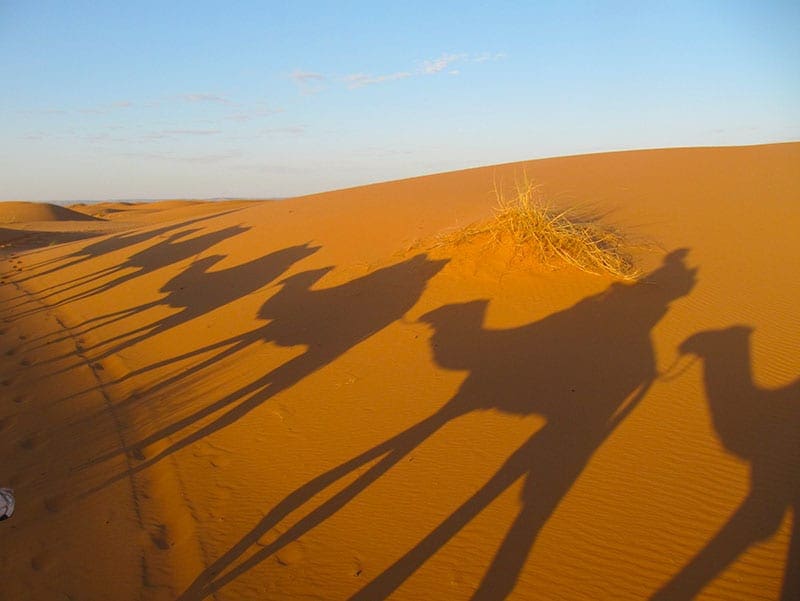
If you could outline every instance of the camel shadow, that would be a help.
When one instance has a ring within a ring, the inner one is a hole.
[[[102,358],[119,352],[142,341],[172,329],[257,291],[277,278],[294,264],[315,253],[319,248],[305,244],[286,248],[229,268],[212,270],[213,266],[225,258],[221,254],[200,258],[165,284],[159,291],[168,295],[160,299],[105,315],[103,326],[158,306],[166,306],[180,310],[165,318],[157,320],[103,341],[96,346],[108,347],[96,358]]]
[[[800,456],[800,379],[781,389],[764,389],[754,385],[751,374],[750,343],[751,327],[734,326],[723,330],[710,330],[695,334],[681,344],[680,352],[700,357],[704,363],[704,383],[714,428],[725,449],[750,463],[750,489],[748,495],[723,527],[690,562],[652,598],[660,600],[691,599],[749,547],[774,535],[780,526],[788,508],[793,510],[793,527],[786,566],[781,599],[787,601],[800,598]]]
[[[192,219],[142,231],[126,232],[109,236],[104,236],[99,240],[91,243],[69,254],[30,265],[29,269],[43,268],[55,263],[55,265],[41,272],[35,273],[19,280],[21,282],[40,277],[65,269],[73,267],[84,262],[111,252],[115,252],[138,244],[177,229],[186,228],[194,224],[216,217],[220,217],[233,211],[224,211],[224,212],[207,215]],[[49,289],[44,287],[43,292]]]
[[[37,298],[41,302],[58,295],[69,294],[69,296],[47,303],[47,308],[51,310],[107,291],[162,268],[197,255],[217,244],[250,229],[242,226],[233,226],[191,237],[198,229],[180,230],[148,247],[133,254],[124,261],[113,266],[78,277]],[[21,317],[43,311],[42,307],[15,312],[15,317]],[[102,316],[90,320],[87,324],[102,320]]]
[[[431,260],[422,254],[334,287],[313,289],[314,284],[332,268],[304,271],[280,281],[280,289],[265,302],[258,313],[259,319],[271,320],[265,325],[243,334],[192,352],[197,354],[223,347],[220,352],[183,372],[173,383],[247,347],[258,342],[272,342],[281,346],[306,346],[305,352],[270,371],[252,382],[190,414],[169,424],[116,452],[97,458],[92,463],[103,461],[124,451],[141,462],[124,474],[116,476],[104,486],[130,473],[141,471],[180,449],[218,431],[249,413],[264,402],[330,363],[350,349],[402,317],[419,299],[428,283],[447,263],[443,260]],[[156,455],[145,460],[143,451],[146,447],[169,438],[171,444]],[[180,434],[201,420],[221,411],[225,411],[202,427],[191,432]]]
[[[686,249],[668,254],[661,267],[636,284],[616,283],[600,294],[582,300],[570,308],[518,328],[495,330],[483,328],[488,301],[446,305],[420,318],[433,328],[432,345],[435,361],[443,368],[470,372],[454,397],[435,413],[393,437],[314,478],[285,497],[237,543],[202,572],[180,598],[184,601],[203,600],[329,518],[453,419],[477,410],[496,410],[519,415],[540,414],[547,423],[507,459],[497,473],[419,543],[350,598],[360,600],[385,599],[476,516],[519,479],[525,478],[522,506],[476,592],[473,599],[503,599],[512,591],[539,532],[601,444],[640,402],[658,375],[650,332],[668,310],[670,303],[689,293],[695,283],[695,270],[685,267]],[[271,543],[262,547],[258,539],[343,477],[353,480],[287,528]]]

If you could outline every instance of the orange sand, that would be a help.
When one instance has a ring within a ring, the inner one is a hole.
[[[3,599],[447,599],[795,599],[800,591],[800,534],[796,516],[800,485],[800,282],[800,143],[751,147],[641,151],[570,157],[468,170],[274,202],[115,204],[75,207],[106,221],[4,224],[0,324],[0,484],[17,490],[17,514],[0,525]],[[491,215],[493,180],[509,182],[524,171],[543,185],[558,207],[587,206],[650,247],[635,250],[644,278],[632,285],[578,272],[508,261],[506,251],[472,245],[431,249],[435,236]]]

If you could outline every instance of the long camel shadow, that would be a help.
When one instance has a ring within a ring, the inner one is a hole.
[[[186,228],[194,224],[213,218],[222,216],[233,211],[223,211],[225,212],[202,216],[196,218],[170,224],[153,229],[139,230],[106,236],[101,239],[86,245],[66,255],[29,265],[27,269],[36,269],[56,264],[42,272],[32,274],[16,281],[21,282],[40,277],[68,268],[73,267],[91,259],[135,245],[177,229]],[[85,277],[91,277],[91,273]],[[43,291],[50,289],[46,287]]]
[[[695,334],[681,344],[680,352],[699,356],[704,362],[704,385],[715,429],[725,449],[750,463],[750,488],[748,495],[723,527],[692,560],[652,598],[659,600],[691,599],[749,547],[774,535],[780,526],[787,510],[793,511],[793,526],[786,565],[781,600],[786,601],[800,599],[800,456],[800,379],[781,389],[765,389],[754,385],[751,374],[750,337],[752,329],[746,326],[734,326],[723,330],[710,330]]]
[[[248,227],[232,226],[191,237],[198,229],[181,230],[130,256],[123,262],[108,268],[95,272],[39,297],[40,302],[55,296],[77,290],[68,296],[48,305],[50,309],[65,305],[104,292],[162,268],[197,255],[226,239],[247,231]],[[19,317],[42,309],[34,309],[26,312],[17,313]],[[113,278],[102,282],[96,281],[104,278]]]
[[[102,293],[167,266],[195,256],[205,251],[221,241],[247,231],[249,227],[233,226],[186,239],[198,230],[181,230],[154,244],[132,255],[122,263],[92,274],[93,279],[112,277],[112,279],[97,283],[55,303],[48,305],[48,310],[57,307]],[[80,327],[71,329],[70,334],[51,340],[47,344],[62,341],[70,337],[83,335],[105,324],[161,303],[157,301],[146,306],[134,307],[94,317],[83,323]],[[51,296],[63,293],[73,288],[81,287],[93,280],[86,280],[40,297],[43,301]],[[19,316],[43,310],[34,309],[17,314]],[[52,362],[64,359],[67,356],[58,356],[47,361]],[[31,350],[38,348],[34,346]],[[40,346],[44,345],[39,341]]]
[[[258,317],[272,321],[263,326],[229,341],[233,345],[192,369],[197,370],[220,360],[224,356],[258,341],[273,342],[281,346],[306,346],[306,351],[239,389],[189,415],[170,424],[117,452],[96,458],[92,463],[103,461],[120,452],[127,452],[142,462],[129,470],[135,473],[150,466],[176,451],[211,434],[241,418],[270,398],[292,386],[336,359],[353,347],[403,317],[420,298],[429,280],[443,268],[447,261],[429,259],[423,254],[378,270],[340,285],[328,288],[311,289],[332,267],[298,273],[280,281],[281,288],[262,305]],[[178,434],[203,419],[221,411],[225,411],[203,427],[184,435],[154,456],[144,461],[143,450],[148,446]],[[115,477],[104,485],[126,476],[127,472]]]
[[[306,483],[279,502],[247,535],[199,575],[179,599],[189,601],[204,599],[330,517],[451,420],[473,411],[494,409],[518,415],[541,414],[547,423],[507,459],[494,476],[416,546],[351,597],[360,600],[385,599],[479,513],[520,478],[525,477],[523,504],[473,599],[503,599],[510,593],[540,530],[584,468],[594,452],[644,397],[658,374],[650,332],[667,311],[671,302],[689,293],[695,282],[695,270],[685,267],[686,249],[669,254],[661,267],[636,284],[617,283],[563,311],[521,327],[504,330],[483,329],[487,300],[444,306],[421,317],[433,327],[432,345],[436,362],[444,368],[470,371],[456,395],[435,413],[406,430]],[[286,529],[274,542],[262,547],[258,541],[267,532],[343,477],[351,476],[373,462],[363,473]]]
[[[102,341],[96,347],[112,345],[96,358],[102,358],[121,351],[144,340],[165,332],[259,290],[277,278],[294,264],[316,252],[319,248],[304,244],[283,249],[233,267],[219,270],[210,269],[225,257],[214,255],[198,259],[185,270],[166,283],[159,291],[168,295],[160,299],[105,315],[103,326],[158,306],[168,306],[180,310],[171,315]]]

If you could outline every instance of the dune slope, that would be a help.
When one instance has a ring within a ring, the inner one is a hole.
[[[656,150],[567,157],[467,170],[274,202],[202,203],[120,208],[125,228],[95,238],[29,250],[11,248],[2,258],[0,345],[2,485],[17,489],[18,514],[4,523],[0,575],[11,598],[106,599],[111,586],[123,599],[687,599],[792,599],[798,591],[800,542],[796,517],[800,468],[800,286],[795,275],[800,261],[800,143],[748,147]],[[494,181],[509,182],[522,172],[539,182],[557,207],[586,207],[630,234],[642,279],[625,283],[563,267],[555,270],[516,260],[502,247],[432,245],[439,235],[492,216]]]
[[[0,223],[21,223],[35,221],[94,221],[98,218],[69,208],[47,203],[41,203],[17,201],[0,202]]]

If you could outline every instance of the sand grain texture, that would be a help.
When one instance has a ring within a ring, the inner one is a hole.
[[[91,206],[109,228],[82,240],[57,238],[91,230],[73,224],[38,232],[35,243],[15,238],[3,248],[0,329],[0,443],[4,456],[0,484],[17,489],[17,515],[2,524],[1,576],[7,598],[64,599],[157,599],[631,599],[796,599],[800,556],[796,516],[800,487],[800,321],[799,306],[800,143],[751,147],[655,150],[568,157],[469,170],[273,202],[171,203]],[[558,206],[587,206],[650,247],[633,250],[645,277],[634,283],[509,260],[508,249],[469,245],[433,248],[436,236],[492,216],[494,181],[509,182],[523,171],[542,185]]]

